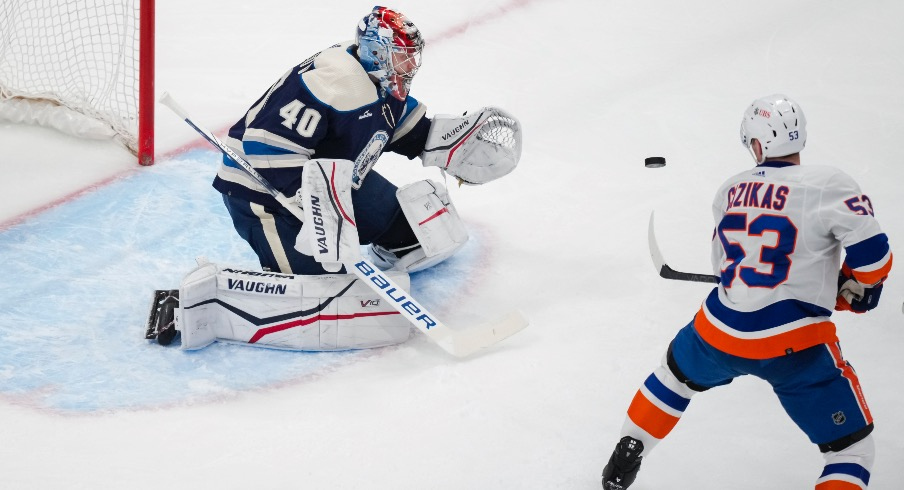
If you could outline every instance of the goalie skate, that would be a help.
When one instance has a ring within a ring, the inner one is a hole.
[[[179,303],[179,289],[174,290],[157,290],[155,291],[146,326],[146,339],[151,340],[156,339],[160,345],[169,345],[173,340],[177,333],[174,320],[175,314],[175,309]]]

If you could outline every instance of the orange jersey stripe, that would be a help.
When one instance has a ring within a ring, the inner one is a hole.
[[[641,391],[638,391],[631,403],[628,409],[628,416],[636,425],[657,439],[663,439],[675,426],[678,422],[680,418],[670,415],[662,410],[649,401]]]
[[[870,285],[875,284],[887,277],[889,274],[892,266],[893,256],[889,255],[888,261],[881,267],[873,271],[861,272],[863,271],[852,270],[852,274],[856,280],[863,284]]]
[[[851,387],[854,392],[867,424],[873,423],[871,412],[867,404],[860,384],[859,379],[854,370],[848,363],[844,361],[840,348],[837,344],[833,343],[828,345],[830,351],[837,367],[842,372],[842,376],[849,381]]]
[[[740,357],[751,359],[766,359],[786,355],[789,348],[796,352],[817,345],[825,343],[833,343],[838,341],[834,323],[827,321],[810,324],[791,331],[760,339],[743,339],[735,337],[721,330],[710,322],[701,308],[695,317],[694,324],[698,333],[707,343],[724,352]]]

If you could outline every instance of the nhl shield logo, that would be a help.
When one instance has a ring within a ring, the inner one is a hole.
[[[841,425],[845,423],[846,419],[845,415],[842,411],[838,411],[832,415],[833,422],[837,425]]]

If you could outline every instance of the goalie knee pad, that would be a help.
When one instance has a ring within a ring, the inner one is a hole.
[[[417,245],[400,249],[389,249],[376,244],[370,246],[371,257],[382,266],[398,271],[413,272],[425,269],[441,262],[454,254],[466,243],[469,237],[463,224],[443,185],[430,179],[410,184],[399,189],[396,194],[402,210],[418,241]]]
[[[411,325],[393,306],[382,301],[379,295],[351,274],[303,276],[222,268],[212,263],[204,263],[184,277],[179,292],[180,303],[176,313],[176,328],[182,335],[182,349],[200,349],[216,341],[244,343],[273,348],[308,351],[328,351],[369,348],[397,344],[407,340]],[[408,275],[404,273],[389,273],[390,277],[405,289],[410,286]]]

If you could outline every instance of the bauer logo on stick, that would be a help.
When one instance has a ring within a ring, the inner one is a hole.
[[[664,157],[649,157],[645,159],[645,168],[658,168],[663,167],[667,164]]]

